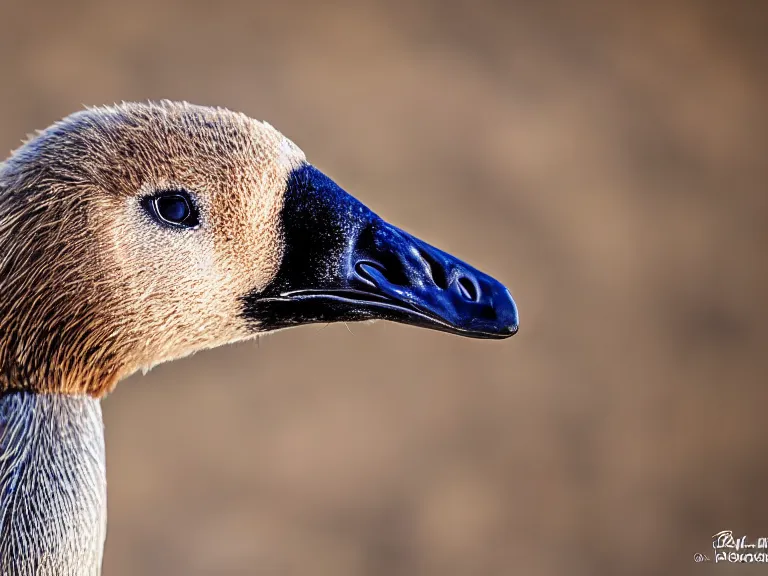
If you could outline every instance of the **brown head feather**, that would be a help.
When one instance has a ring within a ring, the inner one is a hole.
[[[78,112],[35,136],[0,166],[0,390],[19,388],[40,392],[106,394],[118,381],[135,370],[200,350],[251,336],[238,312],[238,297],[267,284],[278,269],[283,250],[279,219],[286,179],[292,168],[305,159],[300,150],[272,127],[231,111],[163,101],[157,104],[127,104]],[[193,234],[156,226],[141,208],[140,199],[156,190],[178,188],[191,191],[200,205],[201,227]]]

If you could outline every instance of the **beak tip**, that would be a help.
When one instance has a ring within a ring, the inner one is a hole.
[[[505,327],[502,333],[505,337],[510,337],[516,335],[519,330],[519,324],[515,323],[515,324]]]
[[[508,290],[506,290],[508,301],[505,307],[506,308],[503,320],[500,324],[500,328],[499,333],[502,338],[506,338],[516,335],[519,329],[519,316],[517,307]]]
[[[479,308],[464,309],[465,318],[456,322],[456,325],[464,330],[462,333],[467,336],[484,339],[505,339],[515,335],[519,329],[519,319],[517,306],[508,289],[499,282],[486,275],[484,284],[487,288],[486,297],[478,300]]]

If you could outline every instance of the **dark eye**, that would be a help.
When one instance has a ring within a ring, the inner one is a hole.
[[[187,192],[183,191],[167,191],[145,198],[142,202],[145,208],[155,219],[164,224],[175,227],[186,228],[193,228],[199,225],[199,216],[195,206]]]

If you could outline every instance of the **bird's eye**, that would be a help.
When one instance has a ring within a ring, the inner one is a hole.
[[[144,208],[158,221],[163,224],[179,228],[193,228],[199,226],[199,216],[195,206],[187,192],[174,190],[162,192],[144,199],[143,202]]]

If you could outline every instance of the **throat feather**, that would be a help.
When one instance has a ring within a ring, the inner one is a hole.
[[[0,393],[0,574],[59,576],[100,574],[106,529],[106,480],[103,427],[100,401],[85,395],[74,396],[17,391]]]

